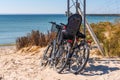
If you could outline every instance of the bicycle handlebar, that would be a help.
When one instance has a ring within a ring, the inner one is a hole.
[[[58,24],[55,23],[57,22],[48,22],[51,23],[53,25],[55,25],[57,29],[62,29],[62,26]]]
[[[56,22],[50,22],[48,23],[55,24],[56,24]]]

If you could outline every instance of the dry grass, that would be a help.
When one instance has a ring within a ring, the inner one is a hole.
[[[42,47],[47,46],[50,41],[54,39],[55,35],[55,33],[49,33],[48,31],[48,34],[44,34],[39,32],[40,31],[36,31],[32,30],[32,32],[27,34],[27,36],[17,38],[16,42],[16,46],[17,50],[19,50],[25,47],[37,46]]]
[[[109,22],[99,22],[101,23],[91,24],[91,25],[94,31],[100,42],[103,46],[106,56],[111,56],[109,57],[118,56],[120,57],[120,23],[117,23],[113,24]],[[48,31],[48,34],[44,34],[39,32],[40,31],[35,31],[33,30],[32,32],[27,34],[27,35],[23,37],[17,38],[16,42],[16,46],[18,50],[23,49],[21,48],[36,46],[43,47],[47,46],[49,42],[55,38],[55,33],[49,33]],[[87,39],[92,40],[92,39],[89,33],[87,31]]]
[[[100,41],[103,45],[103,47],[105,51],[106,56],[112,57],[115,56],[119,56],[120,58],[120,23],[113,24],[109,22],[101,22],[97,24],[91,24],[92,27],[95,33]]]

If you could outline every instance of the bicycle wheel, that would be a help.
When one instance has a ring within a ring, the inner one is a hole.
[[[53,48],[53,42],[49,44],[45,51],[41,60],[40,65],[44,67],[47,65],[52,54]]]
[[[69,50],[66,45],[61,45],[59,48],[57,53],[56,56],[55,68],[58,73],[63,73],[61,72],[65,69],[69,59]]]
[[[70,60],[70,71],[75,74],[77,74],[81,72],[84,68],[86,65],[89,58],[89,48],[86,42],[84,45],[82,45],[75,49],[73,54]]]
[[[53,47],[50,59],[50,60],[49,64],[50,62],[50,67],[53,67],[54,69],[56,57],[56,54],[58,50],[58,45],[56,41],[57,40],[53,40]]]

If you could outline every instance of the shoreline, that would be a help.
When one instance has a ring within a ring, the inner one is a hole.
[[[0,14],[0,16],[10,16],[8,15],[12,16],[16,15],[14,16],[25,15],[27,16],[28,15],[28,16],[35,15],[67,15],[63,13],[57,13],[59,14],[53,13],[49,14],[45,13],[44,14]],[[88,13],[85,15],[90,16],[97,16],[95,15],[100,16],[120,16],[120,14],[94,14]]]
[[[15,46],[17,44],[0,44],[0,47],[5,46]]]

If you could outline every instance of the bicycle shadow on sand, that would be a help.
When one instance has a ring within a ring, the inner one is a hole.
[[[104,62],[106,63],[104,64],[101,63],[97,65],[94,63],[89,62],[89,66],[85,68],[83,73],[80,74],[86,76],[90,76],[101,75],[108,74],[114,71],[120,70],[120,68],[116,66],[117,67],[109,67],[110,64],[105,64],[108,62]]]

